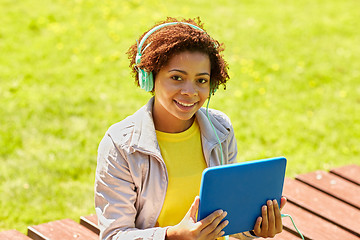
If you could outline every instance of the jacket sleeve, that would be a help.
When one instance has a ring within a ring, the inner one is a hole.
[[[118,240],[123,239],[150,240],[165,239],[166,229],[157,227],[145,229],[137,229],[135,226],[135,219],[137,215],[137,210],[135,205],[137,197],[137,190],[132,178],[128,163],[122,150],[116,147],[110,136],[106,134],[100,143],[98,151],[97,167],[95,177],[95,208],[98,219],[100,231],[100,240]]]

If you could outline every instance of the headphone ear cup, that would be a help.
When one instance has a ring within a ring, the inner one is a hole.
[[[149,92],[153,90],[153,76],[152,72],[146,72],[145,70],[141,69],[139,69],[138,73],[139,83],[140,87],[146,91]]]
[[[147,78],[147,87],[148,88],[145,90],[149,92],[153,90],[154,83],[153,74],[152,72],[148,72],[147,75],[148,75]]]
[[[145,85],[144,80],[144,71],[142,69],[138,69],[138,76],[139,84],[141,89],[144,89]]]

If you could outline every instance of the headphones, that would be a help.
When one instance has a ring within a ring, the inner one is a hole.
[[[141,63],[141,60],[142,54],[145,50],[151,43],[147,44],[143,50],[142,49],[143,46],[147,38],[153,33],[161,28],[172,25],[179,24],[184,24],[190,26],[195,29],[205,32],[204,30],[192,24],[184,22],[171,22],[169,23],[165,23],[157,26],[147,32],[138,44],[137,48],[137,52],[135,60],[135,66],[136,66]],[[148,72],[143,69],[136,67],[136,71],[138,72],[138,76],[140,88],[141,88],[148,92],[152,91],[154,86],[154,81],[152,72]],[[211,95],[216,92],[216,88],[211,85],[210,88],[210,95]]]

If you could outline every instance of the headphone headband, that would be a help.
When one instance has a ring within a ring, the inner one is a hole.
[[[192,24],[184,22],[171,22],[169,23],[165,23],[157,26],[152,29],[146,33],[138,45],[138,49],[137,53],[141,55],[142,50],[141,52],[142,47],[146,40],[151,34],[160,29],[167,26],[179,24],[184,24],[193,27],[195,29],[205,32],[204,30]],[[145,48],[144,50],[151,44],[149,43]]]

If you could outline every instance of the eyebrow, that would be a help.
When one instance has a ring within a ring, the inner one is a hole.
[[[188,74],[186,71],[178,69],[172,69],[167,72],[173,72],[174,71],[182,73],[186,75]],[[204,73],[197,73],[196,76],[199,76],[206,75],[210,76],[211,75],[207,72],[202,72]]]

